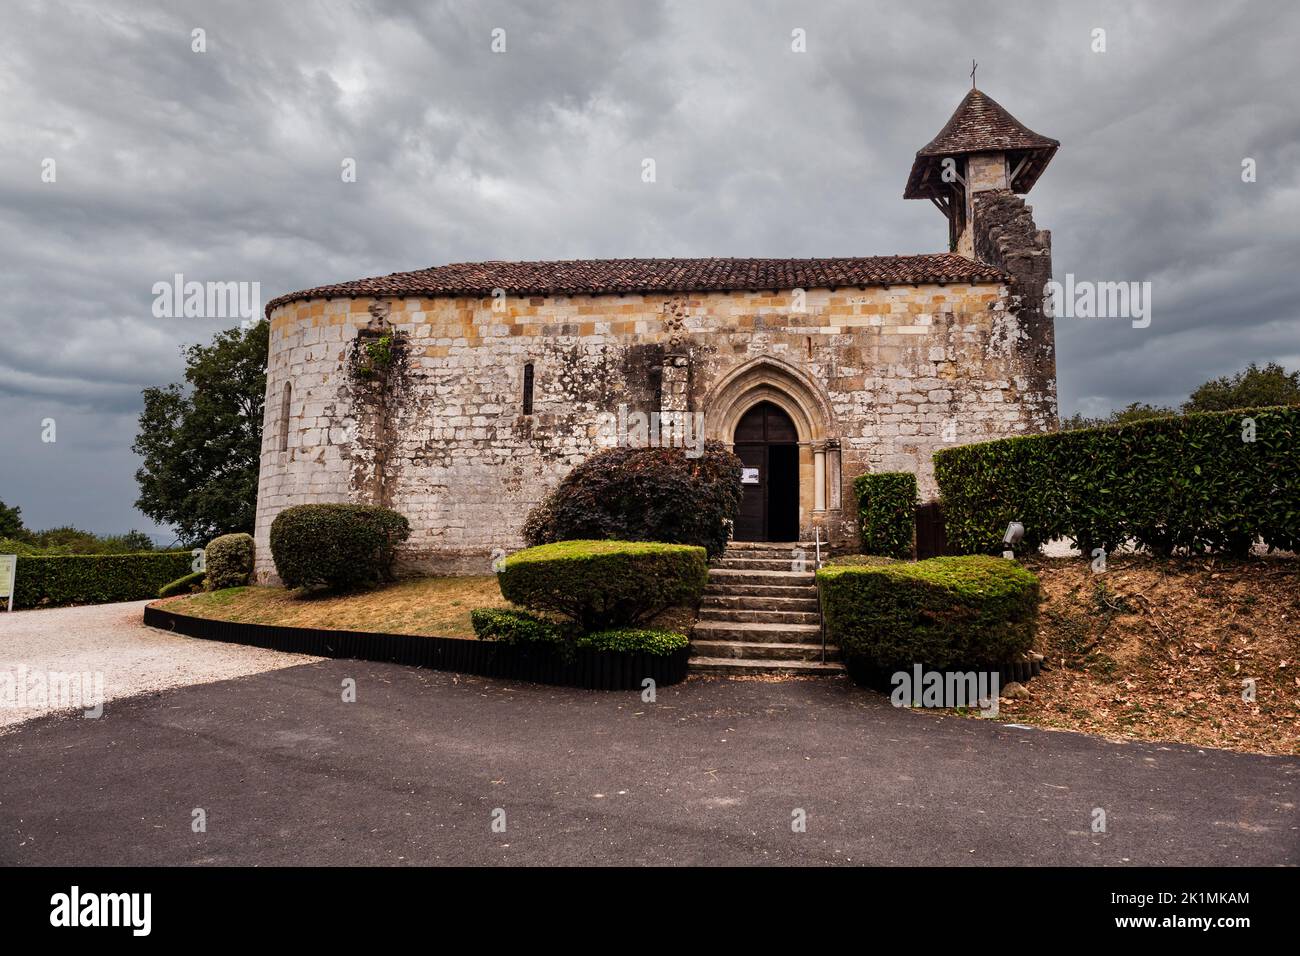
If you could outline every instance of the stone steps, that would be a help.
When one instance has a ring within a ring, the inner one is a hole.
[[[727,594],[706,594],[702,604],[702,610],[723,609],[731,609],[811,612],[815,614],[819,613],[818,598],[806,596],[806,588],[789,589],[789,594],[782,593],[782,589],[773,588],[768,590],[778,592],[765,594],[735,593],[736,588],[732,588]]]
[[[723,586],[712,582],[704,595],[704,601],[728,601],[736,599],[760,598],[777,602],[787,600],[809,600],[816,606],[817,600],[815,587],[800,585],[731,584]]]
[[[788,570],[744,569],[709,568],[709,582],[720,584],[748,584],[814,587],[814,574],[810,572],[797,572]]]
[[[822,660],[823,650],[820,644],[800,643],[721,641],[702,640],[697,638],[693,645],[692,655],[708,659],[721,658],[732,658],[753,661],[808,661],[817,662]],[[828,646],[825,650],[826,661],[839,661],[839,648]]]
[[[746,642],[761,642],[814,643],[820,646],[822,639],[821,628],[819,624],[698,620],[694,629],[694,636],[701,639]]]
[[[813,570],[814,551],[805,544],[733,542],[709,570],[709,579],[692,636],[691,671],[716,674],[779,674],[822,675],[843,673],[838,647],[823,647],[820,611]]]
[[[802,676],[837,676],[845,672],[844,665],[837,661],[782,661],[733,658],[693,657],[690,664],[692,672],[720,676],[762,676],[779,675]]]
[[[775,571],[808,572],[812,571],[814,562],[811,557],[795,557],[785,558],[724,558],[714,565],[714,569],[723,570],[752,571]]]
[[[820,614],[815,611],[770,609],[702,607],[697,618],[701,622],[729,622],[791,624],[812,624],[820,628]]]

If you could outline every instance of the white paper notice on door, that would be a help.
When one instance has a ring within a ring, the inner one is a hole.
[[[742,484],[759,484],[759,468],[742,467]]]

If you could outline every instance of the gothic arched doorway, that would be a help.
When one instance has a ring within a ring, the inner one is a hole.
[[[794,422],[786,412],[770,401],[761,401],[745,412],[736,426],[733,439],[736,453],[743,463],[743,498],[733,537],[739,541],[797,541],[799,532],[799,460],[798,433]]]

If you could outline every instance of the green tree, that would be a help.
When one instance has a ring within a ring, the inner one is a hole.
[[[1194,390],[1183,408],[1184,413],[1231,410],[1240,408],[1300,404],[1300,370],[1289,372],[1279,364],[1271,362],[1261,369],[1253,361],[1246,369],[1231,377],[1223,377],[1209,381]]]
[[[264,320],[247,330],[232,329],[219,332],[210,344],[184,348],[186,387],[179,384],[144,389],[144,405],[133,450],[144,460],[135,477],[141,491],[135,507],[154,520],[175,526],[180,538],[189,545],[201,544],[220,534],[253,531],[260,455],[269,329]]]
[[[1112,412],[1109,423],[1116,424],[1125,424],[1155,418],[1175,417],[1178,413],[1176,409],[1159,406],[1155,406],[1145,403],[1134,402],[1122,409]]]
[[[0,500],[0,538],[15,539],[20,539],[27,533],[21,518],[21,508],[16,506],[12,507],[7,506]]]
[[[1112,411],[1108,417],[1090,418],[1077,413],[1060,421],[1060,430],[1065,431],[1119,424],[1125,424],[1155,418],[1175,416],[1179,412],[1170,408],[1135,402],[1122,409]]]

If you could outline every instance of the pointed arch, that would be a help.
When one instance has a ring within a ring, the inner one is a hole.
[[[795,424],[800,444],[822,443],[835,434],[834,419],[829,400],[819,383],[796,365],[771,356],[759,356],[731,370],[710,388],[704,403],[706,437],[732,443],[736,425],[748,410],[762,401],[770,401],[787,413]]]

